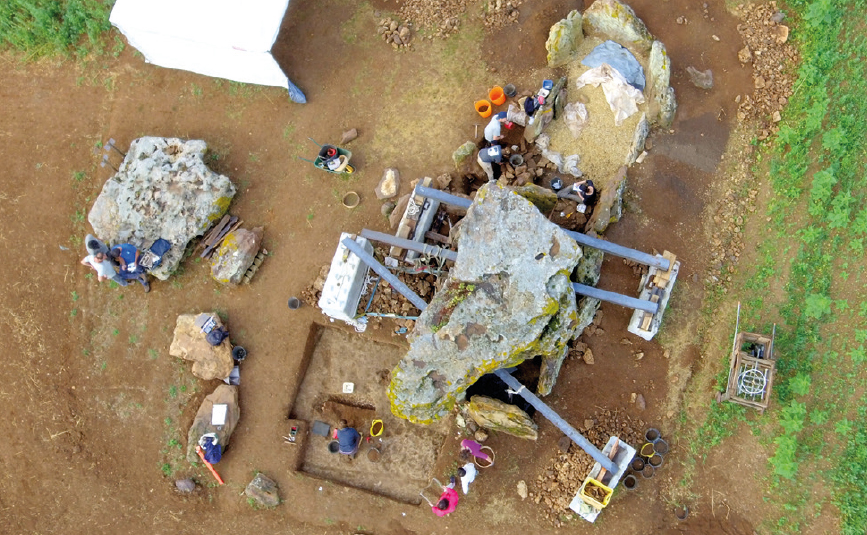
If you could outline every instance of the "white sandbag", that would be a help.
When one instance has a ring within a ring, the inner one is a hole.
[[[581,132],[586,125],[588,120],[588,112],[585,105],[579,102],[572,103],[568,103],[564,109],[564,120],[574,138],[578,138]]]
[[[524,127],[527,125],[528,116],[523,110],[514,105],[515,104],[510,103],[507,112],[507,121],[509,121]]]
[[[611,109],[615,115],[615,125],[620,127],[625,119],[638,111],[638,104],[644,103],[644,97],[641,91],[629,85],[624,77],[607,63],[587,71],[578,78],[576,84],[579,89],[585,85],[601,86]]]

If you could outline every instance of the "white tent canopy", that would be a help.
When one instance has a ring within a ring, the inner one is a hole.
[[[304,95],[286,76],[271,54],[270,50],[277,36],[290,0],[116,0],[109,19],[127,38],[130,44],[141,52],[148,62],[165,67],[180,69],[241,82],[287,88],[293,101],[306,102]]]

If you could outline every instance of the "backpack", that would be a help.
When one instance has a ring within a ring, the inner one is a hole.
[[[215,346],[219,346],[229,335],[228,331],[222,328],[215,328],[206,334],[206,340],[210,345]]]
[[[220,445],[213,442],[213,438],[209,437],[205,437],[203,447],[202,445],[204,460],[211,464],[217,464],[221,459],[222,454]]]

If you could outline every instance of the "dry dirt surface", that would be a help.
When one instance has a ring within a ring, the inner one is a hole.
[[[411,506],[292,471],[292,449],[281,440],[303,375],[312,323],[328,323],[311,305],[289,311],[286,299],[302,293],[332,256],[340,231],[387,230],[372,191],[384,167],[398,166],[405,181],[450,171],[452,150],[474,135],[472,102],[497,83],[529,88],[558,73],[544,67],[547,29],[576,5],[564,0],[526,0],[506,5],[508,20],[485,25],[478,2],[468,2],[459,27],[445,39],[414,39],[412,50],[393,50],[376,32],[381,18],[399,16],[406,1],[293,1],[274,50],[279,63],[308,96],[308,105],[294,105],[280,89],[247,86],[148,65],[132,50],[80,64],[51,62],[23,63],[12,55],[0,55],[0,154],[5,168],[0,178],[0,237],[4,267],[0,335],[7,341],[6,378],[0,388],[4,442],[0,452],[0,532],[13,534],[236,533],[258,532],[390,534],[556,532],[558,523],[581,533],[602,527],[613,533],[750,533],[760,518],[761,487],[754,481],[733,482],[712,471],[694,486],[691,519],[678,524],[669,491],[678,479],[676,435],[663,476],[643,482],[636,492],[617,496],[596,528],[518,497],[517,481],[537,482],[557,459],[560,432],[540,417],[537,443],[494,434],[488,442],[497,452],[497,465],[482,472],[454,514],[439,520],[424,506]],[[683,264],[662,341],[622,343],[630,311],[604,304],[602,321],[581,340],[593,351],[594,365],[572,357],[564,366],[555,391],[545,400],[568,421],[579,423],[609,411],[660,428],[667,437],[675,427],[679,393],[701,359],[694,335],[705,275],[711,267],[712,214],[720,197],[721,163],[737,113],[736,96],[749,94],[754,85],[751,66],[737,60],[744,45],[736,20],[719,0],[708,1],[707,14],[694,2],[637,0],[632,7],[669,49],[680,110],[670,132],[655,132],[649,157],[629,174],[629,210],[606,238],[642,250],[673,250]],[[203,139],[212,147],[211,167],[229,176],[240,189],[230,210],[252,226],[265,226],[265,247],[271,252],[250,286],[227,290],[209,278],[207,266],[191,256],[177,275],[145,296],[138,286],[115,290],[86,276],[81,239],[88,229],[85,216],[111,169],[99,167],[102,143],[113,137],[121,149],[143,134]],[[167,352],[177,314],[216,309],[225,315],[234,341],[248,349],[240,389],[241,421],[218,468],[227,485],[218,488],[207,473],[182,461],[186,431],[200,402],[218,383],[202,383]],[[316,154],[308,138],[335,143],[343,130],[355,127],[360,137],[350,144],[358,171],[348,181],[316,170],[298,157]],[[255,510],[240,493],[258,470],[277,481],[284,503],[272,510]],[[632,294],[639,283],[634,269],[616,258],[605,259],[601,288]],[[432,475],[442,479],[456,467],[458,435],[450,429]],[[713,69],[715,88],[708,92],[691,86],[685,68]],[[200,486],[190,495],[177,493],[173,480],[192,476]],[[361,206],[349,211],[339,201],[350,189],[361,193]],[[732,498],[724,515],[712,504],[713,488]],[[401,341],[388,327],[364,335],[383,342]],[[642,394],[647,408],[632,403],[632,394]],[[739,452],[719,451],[716,462]]]

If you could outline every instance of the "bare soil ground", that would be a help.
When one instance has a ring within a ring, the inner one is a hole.
[[[240,533],[275,529],[291,533],[555,532],[540,507],[517,496],[517,481],[535,482],[556,454],[560,432],[540,418],[540,439],[533,443],[495,434],[488,442],[498,453],[497,466],[482,473],[454,515],[438,520],[428,510],[294,473],[291,447],[281,444],[295,395],[302,383],[311,324],[326,322],[316,309],[287,310],[286,298],[299,294],[331,258],[340,231],[387,227],[372,192],[383,168],[395,165],[408,180],[450,170],[450,153],[473,133],[472,101],[496,83],[531,87],[554,72],[544,66],[547,28],[576,6],[564,0],[526,0],[517,23],[487,34],[470,20],[449,40],[420,43],[414,52],[395,52],[376,37],[377,12],[397,11],[399,2],[293,2],[274,52],[290,78],[307,92],[308,105],[293,105],[282,90],[247,86],[147,65],[129,48],[118,58],[101,58],[84,65],[48,62],[21,65],[16,57],[0,56],[2,119],[0,123],[0,205],[3,276],[0,333],[9,343],[6,380],[0,389],[4,407],[0,509],[3,533]],[[694,371],[704,366],[695,336],[712,220],[707,216],[719,196],[720,158],[726,151],[736,107],[734,97],[752,87],[750,73],[736,61],[742,43],[722,1],[708,1],[714,21],[701,17],[701,5],[680,0],[631,2],[648,27],[665,42],[672,59],[679,110],[672,131],[653,135],[653,150],[643,165],[629,171],[629,211],[606,237],[628,247],[674,251],[684,264],[660,340],[621,345],[630,311],[603,304],[603,332],[588,338],[597,364],[568,360],[548,403],[570,422],[581,422],[601,409],[622,411],[671,432],[681,392]],[[99,167],[92,149],[112,136],[121,148],[142,134],[206,139],[213,151],[212,168],[229,176],[240,189],[231,210],[251,226],[264,225],[269,256],[250,286],[228,290],[211,280],[205,264],[188,259],[184,271],[144,296],[140,288],[112,289],[87,277],[80,261],[86,214],[111,170]],[[730,465],[732,458],[751,454],[748,446],[715,452],[689,492],[693,514],[684,524],[673,518],[679,446],[676,435],[666,470],[633,493],[617,497],[599,522],[615,533],[750,533],[761,515],[761,463]],[[240,386],[241,421],[219,469],[228,485],[215,489],[206,475],[184,463],[181,453],[186,430],[201,400],[216,387],[193,378],[185,364],[167,355],[177,314],[216,309],[226,313],[234,341],[248,349]],[[351,146],[358,172],[348,181],[318,171],[295,157],[315,154],[310,141],[337,142],[342,130],[355,126],[361,135]],[[277,480],[285,503],[273,510],[253,510],[240,494],[257,470]],[[618,259],[606,258],[601,288],[634,293],[639,278]],[[708,93],[691,85],[684,71],[687,65],[713,69],[716,87]],[[455,467],[458,437],[449,435],[433,473],[443,476]],[[174,491],[174,478],[195,475],[203,487],[188,497]],[[349,189],[361,193],[361,206],[347,211],[339,201]],[[629,403],[631,392],[642,392],[648,403],[644,412]],[[733,481],[732,465],[759,475]],[[366,335],[387,342],[393,335],[385,329]],[[572,519],[569,530],[598,529]],[[688,26],[674,23],[680,13],[691,20]],[[637,348],[646,354],[639,362],[632,355]]]

